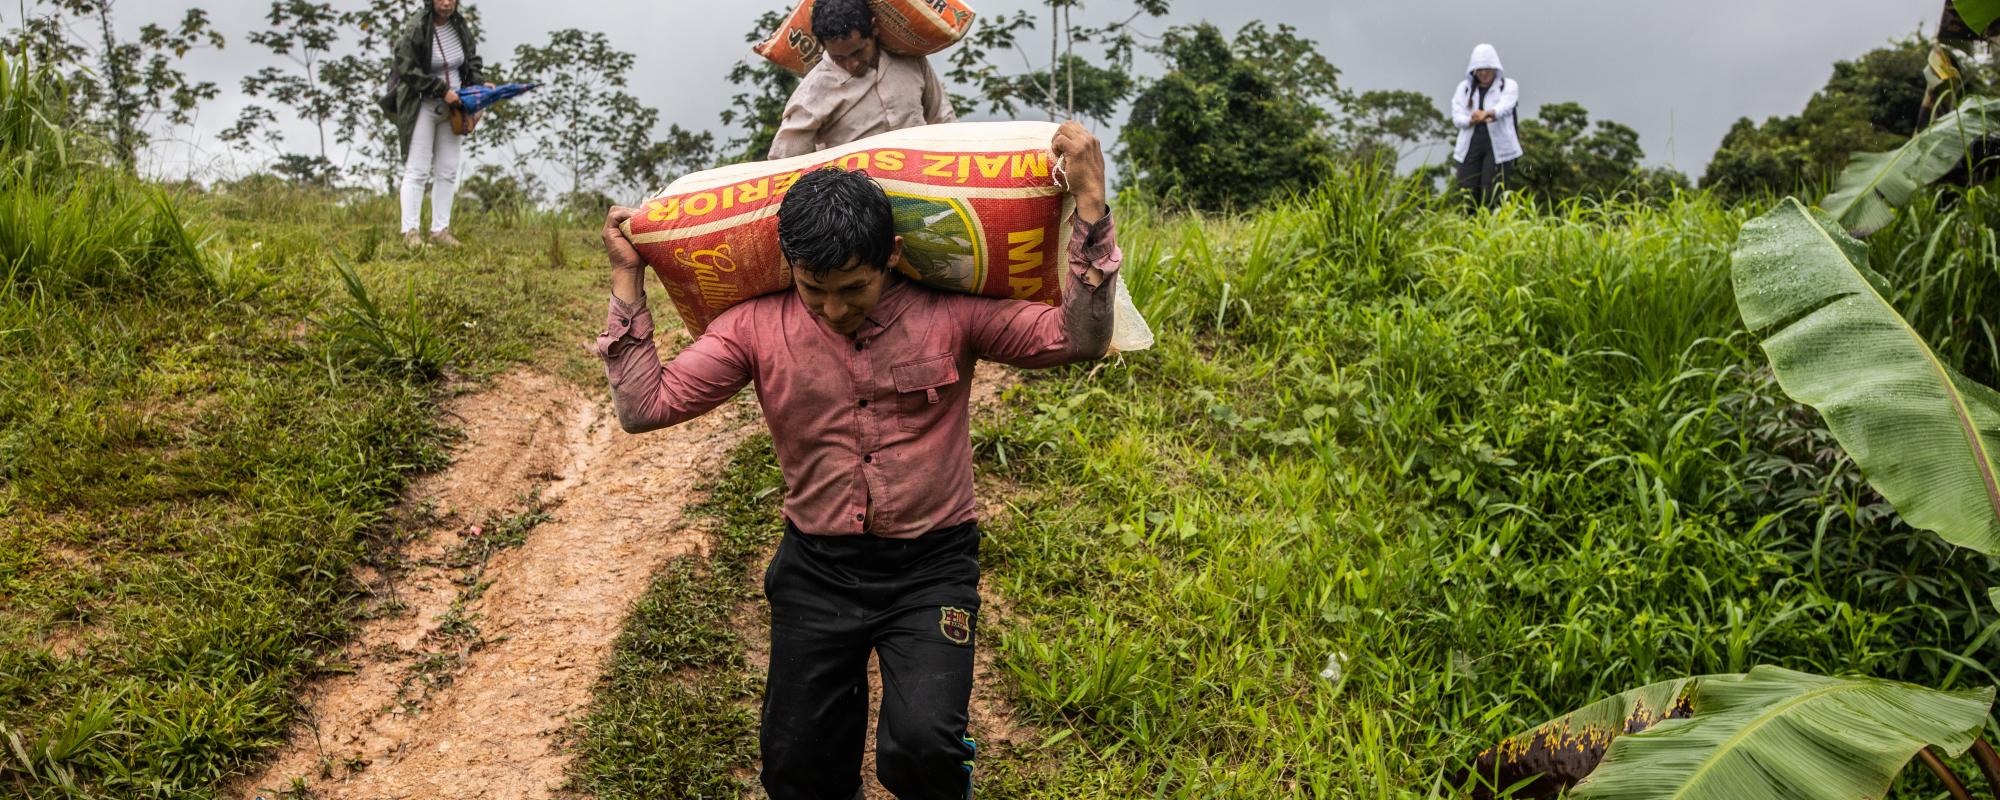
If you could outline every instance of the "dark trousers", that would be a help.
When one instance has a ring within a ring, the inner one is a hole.
[[[771,610],[771,649],[760,736],[762,759],[761,781],[772,800],[850,800],[859,794],[868,708],[867,668],[870,651],[876,652],[884,680],[877,730],[876,765],[879,781],[900,799],[969,798],[974,744],[967,736],[967,708],[972,682],[974,629],[979,602],[977,591],[979,529],[972,523],[931,532],[914,539],[806,535],[789,525],[764,579]]]
[[[1472,209],[1495,206],[1504,190],[1513,162],[1496,162],[1489,135],[1483,125],[1477,128],[1466,158],[1458,163],[1456,169],[1456,182],[1458,189],[1465,193],[1468,208]]]

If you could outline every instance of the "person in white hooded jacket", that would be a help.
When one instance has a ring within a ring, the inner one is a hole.
[[[1470,201],[1488,207],[1497,200],[1506,183],[1512,163],[1522,155],[1516,120],[1519,84],[1507,78],[1496,50],[1492,45],[1481,43],[1474,48],[1467,69],[1467,78],[1458,85],[1451,106],[1453,120],[1459,131],[1454,153],[1457,186],[1469,194]]]

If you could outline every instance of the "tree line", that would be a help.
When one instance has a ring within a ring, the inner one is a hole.
[[[1254,22],[1229,35],[1207,23],[1166,26],[1171,1],[1044,0],[1040,10],[983,18],[965,40],[939,57],[959,112],[1024,117],[1078,116],[1106,125],[1127,112],[1116,152],[1124,184],[1172,206],[1214,210],[1244,208],[1309,187],[1337,162],[1359,160],[1393,167],[1407,155],[1448,143],[1455,132],[1433,91],[1348,89],[1315,43],[1288,26]],[[584,208],[657,187],[690,170],[763,155],[798,77],[747,53],[726,76],[740,90],[718,116],[725,134],[661,124],[660,112],[632,95],[628,81],[636,56],[613,46],[605,34],[566,27],[487,62],[492,80],[536,80],[544,88],[492,110],[469,146],[510,155],[470,174],[463,185],[470,204],[492,208],[548,202]],[[374,106],[390,68],[393,31],[426,4],[420,0],[271,0],[260,28],[239,45],[256,48],[268,63],[240,80],[249,103],[220,136],[234,154],[279,179],[323,186],[392,187],[402,164],[393,127]],[[160,137],[188,127],[221,87],[188,76],[187,58],[231,45],[199,6],[140,26],[136,38],[122,33],[120,14],[150,14],[157,9],[127,0],[31,0],[5,36],[5,46],[67,75],[68,127],[92,133],[111,161],[135,171]],[[1930,43],[1914,36],[1834,66],[1833,75],[1799,115],[1735,124],[1698,185],[1731,199],[1791,190],[1835,175],[1851,152],[1877,149],[1920,128],[1927,88],[1923,70]],[[1637,131],[1569,102],[1548,102],[1519,121],[1525,153],[1514,187],[1544,200],[1621,194],[1661,198],[1698,184],[1670,168],[1645,167]],[[754,42],[778,25],[786,6],[762,14],[744,38]],[[1991,88],[1990,66],[1967,70],[1967,90]],[[1141,77],[1134,62],[1140,52],[1153,54],[1164,71]],[[1434,164],[1430,177],[1441,186],[1446,167]],[[477,8],[464,9],[476,33]]]

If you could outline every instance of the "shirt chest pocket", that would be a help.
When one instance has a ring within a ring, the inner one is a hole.
[[[959,377],[956,361],[952,354],[947,353],[893,365],[890,371],[897,394],[895,400],[899,426],[906,431],[919,431],[931,424],[942,407],[942,392],[958,382]]]

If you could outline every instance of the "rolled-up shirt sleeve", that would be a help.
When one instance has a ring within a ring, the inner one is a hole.
[[[653,321],[644,296],[630,305],[613,296],[610,300],[605,328],[588,349],[604,361],[615,412],[624,431],[638,433],[668,427],[693,419],[729,400],[752,380],[751,362],[739,322],[741,314],[723,314],[707,331],[665,365],[660,362],[653,334]]]
[[[1072,233],[1068,251],[1068,280],[1072,281],[1059,308],[1029,301],[966,297],[960,299],[977,357],[1025,368],[1039,368],[1100,358],[1107,352],[1111,337],[1115,283],[1122,258],[1110,213],[1103,218],[1087,225],[1076,215],[1071,216]]]

